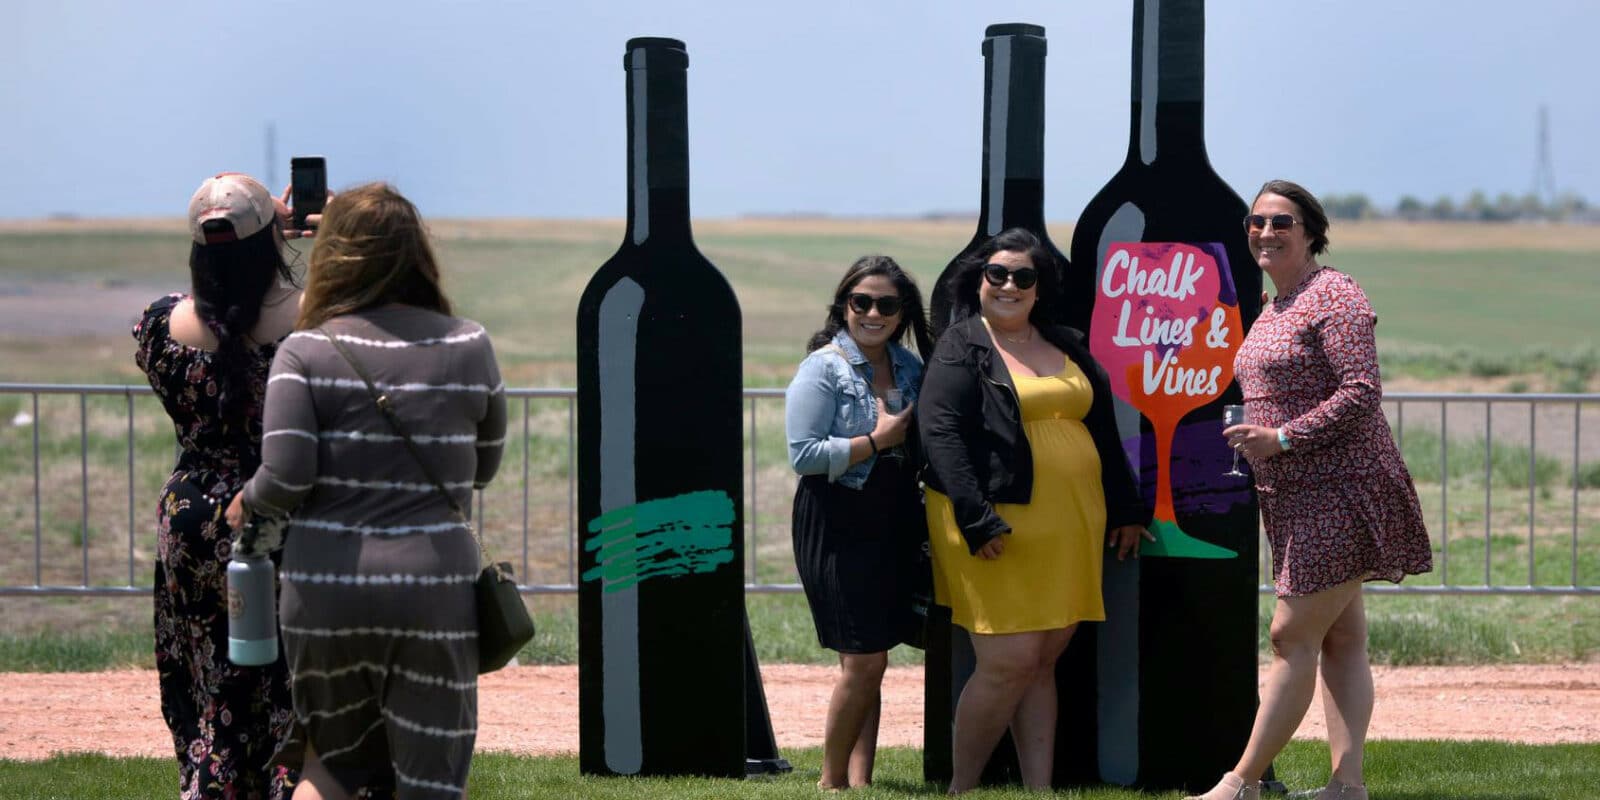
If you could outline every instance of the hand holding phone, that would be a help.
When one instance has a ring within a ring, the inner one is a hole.
[[[328,193],[325,160],[322,156],[304,156],[291,158],[291,206],[292,216],[291,227],[297,231],[304,231],[308,229],[307,216],[322,213]]]

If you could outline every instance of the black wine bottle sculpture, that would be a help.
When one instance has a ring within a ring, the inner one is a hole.
[[[1221,405],[1240,402],[1231,363],[1245,329],[1259,313],[1260,272],[1249,255],[1242,224],[1246,204],[1212,171],[1203,138],[1204,0],[1134,0],[1131,129],[1127,161],[1085,208],[1074,231],[1066,297],[1093,300],[1092,306],[1074,308],[1071,324],[1090,332],[1092,350],[1111,375],[1120,429],[1153,510],[1155,542],[1146,544],[1139,561],[1106,560],[1104,576],[1108,620],[1097,633],[1098,759],[1103,780],[1153,789],[1206,789],[1235,762],[1248,738],[1256,702],[1257,554],[1256,502],[1249,480],[1228,476],[1231,455],[1221,434]]]
[[[1001,231],[1018,226],[1037,235],[1063,270],[1068,258],[1052,243],[1045,229],[1043,204],[1044,158],[1045,64],[1047,45],[1043,26],[1016,23],[987,26],[982,46],[985,66],[979,217],[974,237],[936,279],[930,298],[930,322],[935,339],[949,323],[954,304],[950,294],[955,269],[962,256],[972,252]]]
[[[696,248],[690,229],[686,83],[688,58],[682,41],[639,37],[626,43],[628,219],[624,242],[588,283],[578,307],[578,506],[581,542],[579,600],[580,680],[580,768],[589,774],[744,776],[746,748],[743,565],[742,357],[740,308],[727,281]]]

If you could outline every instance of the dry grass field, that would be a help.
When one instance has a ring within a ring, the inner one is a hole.
[[[1411,391],[1594,391],[1600,387],[1600,326],[1592,311],[1600,269],[1600,226],[1378,222],[1336,222],[1329,262],[1358,277],[1380,314],[1380,344],[1389,388]],[[33,413],[31,397],[0,394],[0,532],[10,555],[0,559],[0,585],[67,583],[123,584],[131,550],[135,584],[150,576],[149,506],[172,458],[170,427],[153,398],[136,398],[130,427],[127,398],[42,397],[39,402],[41,442],[40,573],[35,577],[32,427],[6,425],[19,412]],[[1502,404],[1494,410],[1495,467],[1474,466],[1487,431],[1482,410],[1449,414],[1450,476],[1439,482],[1439,409],[1408,405],[1403,425],[1431,526],[1449,529],[1453,582],[1490,565],[1494,580],[1520,582],[1527,571],[1527,536],[1534,535],[1541,584],[1571,571],[1565,539],[1576,524],[1585,542],[1579,582],[1600,583],[1600,488],[1571,489],[1575,433],[1578,466],[1600,475],[1600,404],[1589,404],[1577,420],[1569,407],[1543,410],[1532,427],[1526,404]],[[141,385],[127,329],[146,302],[187,285],[187,239],[181,219],[0,221],[0,382],[67,382]],[[972,220],[753,218],[696,221],[697,244],[728,278],[741,301],[747,386],[785,386],[840,273],[859,254],[888,252],[910,268],[925,290],[972,234]],[[572,386],[576,300],[595,268],[615,250],[625,227],[620,220],[440,220],[431,223],[450,291],[460,311],[490,327],[509,386]],[[495,550],[527,565],[524,581],[561,584],[571,579],[566,400],[529,401],[526,432],[513,446],[501,479],[486,493],[483,520]],[[742,426],[759,434],[760,445],[751,455],[749,564],[753,581],[792,581],[788,515],[794,480],[783,453],[781,400],[759,401]],[[147,598],[7,600],[1,632],[126,627],[149,618]],[[1527,473],[1528,442],[1537,442],[1539,482],[1532,499],[1514,474]],[[1573,636],[1572,652],[1589,652],[1600,628],[1592,622]],[[1050,226],[1058,246],[1070,242],[1071,225]],[[1549,629],[1558,632],[1577,607],[1555,613]],[[513,426],[521,430],[524,410],[513,408]],[[524,476],[529,493],[524,527]]]
[[[1600,263],[1600,226],[1375,222],[1336,222],[1329,262],[1358,277],[1380,313],[1380,341],[1391,376],[1444,380],[1462,374],[1495,381],[1486,388],[1565,389],[1587,388],[1594,377],[1600,328],[1589,309]],[[165,291],[183,290],[187,282],[187,241],[181,219],[0,221],[0,381],[136,382],[140,379],[131,362],[127,327],[144,303]],[[780,385],[786,381],[837,277],[855,256],[876,251],[893,255],[917,275],[926,292],[947,261],[971,237],[971,220],[754,218],[697,221],[697,243],[728,277],[742,303],[748,385]],[[577,298],[592,271],[610,255],[623,234],[621,220],[441,220],[431,223],[451,291],[462,311],[491,327],[509,378],[514,385],[571,385],[574,351],[573,316]],[[1071,241],[1070,224],[1050,228],[1058,245]]]

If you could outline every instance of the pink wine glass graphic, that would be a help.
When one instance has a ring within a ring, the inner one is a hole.
[[[1177,426],[1186,414],[1217,399],[1233,380],[1233,359],[1242,338],[1241,317],[1231,278],[1213,249],[1182,243],[1119,243],[1108,246],[1092,317],[1090,335],[1094,353],[1108,373],[1113,393],[1149,418],[1156,439],[1157,495],[1151,532],[1157,539],[1141,548],[1144,555],[1195,558],[1233,558],[1238,553],[1186,534],[1178,525],[1173,501],[1172,448]]]

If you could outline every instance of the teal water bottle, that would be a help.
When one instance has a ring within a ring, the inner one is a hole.
[[[274,565],[266,553],[250,553],[246,547],[236,545],[227,568],[227,592],[229,623],[228,657],[233,663],[244,666],[258,666],[273,663],[278,657],[278,647]]]

